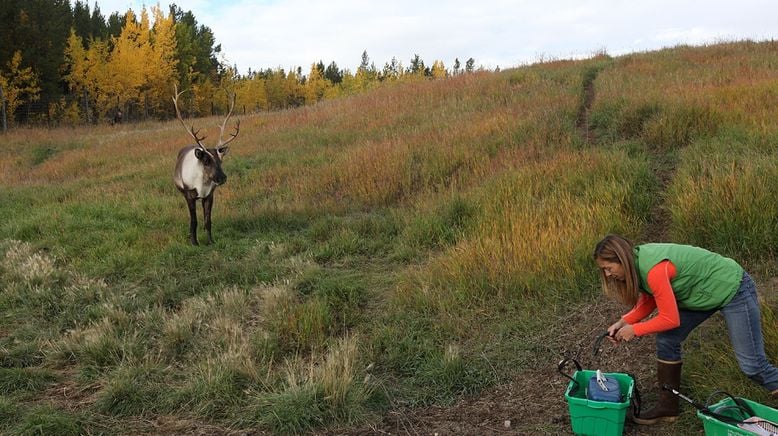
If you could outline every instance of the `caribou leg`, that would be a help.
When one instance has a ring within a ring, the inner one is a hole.
[[[204,198],[203,198],[202,202],[204,219],[204,227],[206,231],[207,237],[207,242],[209,245],[213,243],[211,232],[211,212],[213,204],[213,191],[211,194]]]
[[[197,238],[197,223],[196,204],[196,200],[195,196],[185,194],[185,198],[187,203],[188,208],[190,217],[190,230],[189,235],[191,244],[196,246],[199,245]]]

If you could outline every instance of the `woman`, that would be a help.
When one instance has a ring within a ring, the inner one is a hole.
[[[613,341],[628,341],[635,337],[656,333],[657,375],[659,386],[668,385],[679,390],[682,363],[681,344],[693,329],[713,314],[720,310],[726,321],[730,338],[740,368],[750,379],[771,391],[774,397],[778,397],[778,369],[769,362],[765,354],[760,321],[760,310],[754,283],[741,266],[733,260],[701,248],[687,245],[667,244],[646,244],[633,247],[631,242],[618,235],[609,235],[597,244],[593,256],[600,270],[603,290],[605,294],[631,307],[630,311],[609,327],[608,332]],[[635,423],[648,425],[663,421],[674,421],[679,415],[679,397],[661,388],[658,405],[634,419]],[[642,321],[655,310],[659,313],[655,317]]]

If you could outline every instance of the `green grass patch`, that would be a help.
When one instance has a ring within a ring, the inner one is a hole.
[[[321,390],[315,387],[306,385],[285,390],[281,392],[263,394],[251,399],[251,407],[253,418],[255,422],[277,434],[298,434],[308,432],[325,424],[327,418],[326,407]]]
[[[0,391],[8,394],[20,392],[34,392],[42,390],[57,380],[56,374],[49,370],[34,368],[0,368]]]
[[[49,406],[37,406],[26,412],[22,418],[20,423],[11,429],[10,433],[14,435],[41,435],[64,436],[76,436],[86,434],[88,427],[82,418],[76,415],[59,410]]]
[[[157,413],[166,411],[162,396],[168,389],[165,385],[165,369],[155,365],[146,364],[136,365],[125,364],[114,371],[106,374],[108,381],[100,393],[94,405],[94,409],[100,413],[118,416],[143,416],[153,413]]]

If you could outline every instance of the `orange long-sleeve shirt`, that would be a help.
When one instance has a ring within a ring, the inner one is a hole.
[[[671,280],[676,276],[676,268],[669,260],[665,260],[652,267],[647,276],[648,286],[653,295],[641,292],[634,308],[622,317],[625,323],[632,324],[636,337],[672,329],[680,325],[679,311],[671,284]],[[649,320],[641,321],[652,313],[655,309],[659,310],[657,315]]]

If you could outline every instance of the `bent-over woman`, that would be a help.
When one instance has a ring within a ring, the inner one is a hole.
[[[601,273],[602,288],[605,294],[633,308],[607,329],[613,341],[628,341],[637,336],[656,334],[657,378],[660,388],[666,384],[679,390],[682,364],[681,345],[692,330],[719,310],[725,318],[729,335],[739,367],[750,379],[764,387],[778,398],[778,370],[766,357],[760,321],[760,309],[755,286],[747,272],[734,260],[695,246],[664,243],[652,243],[635,246],[628,240],[618,235],[608,235],[596,245],[593,256]],[[679,398],[667,390],[660,389],[659,402],[654,408],[633,418],[636,423],[648,425],[663,421],[674,421],[679,415]],[[657,309],[657,315],[646,320]]]

